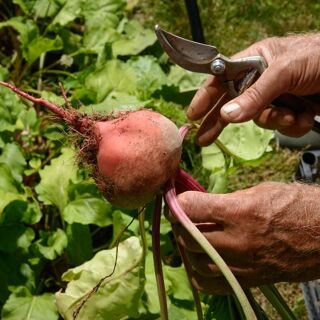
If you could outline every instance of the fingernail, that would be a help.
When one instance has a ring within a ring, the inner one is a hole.
[[[221,109],[221,111],[228,115],[228,117],[230,117],[234,118],[240,115],[241,111],[241,108],[239,104],[235,103],[225,104]]]

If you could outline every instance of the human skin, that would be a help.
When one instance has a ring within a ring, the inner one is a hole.
[[[230,194],[210,194],[189,191],[178,195],[178,200],[186,213],[215,248],[223,258],[244,288],[283,281],[293,282],[310,280],[320,278],[320,247],[319,243],[320,229],[320,213],[319,208],[320,190],[317,186],[294,183],[290,184],[273,182],[266,182],[245,190],[241,190]],[[185,249],[193,270],[192,280],[194,285],[201,291],[211,294],[223,295],[231,293],[231,289],[219,270],[196,242],[180,224],[173,222],[173,229],[177,240]],[[174,218],[170,215],[169,219],[174,222]]]
[[[245,288],[283,281],[297,282],[320,278],[320,190],[318,186],[293,183],[289,184],[269,182],[244,190],[222,195],[191,192],[182,193],[178,197],[180,203],[188,215],[222,256]],[[310,95],[320,92],[320,34],[305,35],[266,39],[233,56],[236,58],[257,55],[264,56],[269,67],[255,83],[241,95],[230,101],[227,96],[222,99],[218,110],[222,107],[221,112],[212,116],[207,114],[226,90],[215,77],[210,77],[202,88],[198,91],[186,113],[190,120],[206,119],[202,124],[198,133],[198,144],[203,145],[211,144],[229,122],[244,122],[252,119],[263,128],[276,129],[284,134],[296,137],[305,134],[312,128],[314,115],[319,114],[320,107],[316,99],[312,104],[300,105],[301,109],[297,114],[287,107],[296,102],[291,95],[300,96]],[[199,290],[213,294],[230,294],[230,288],[217,268],[179,224],[174,223],[174,230],[178,240],[185,248],[193,269],[193,282]],[[270,108],[269,104],[279,96],[284,97],[285,107]]]
[[[240,58],[257,55],[264,57],[268,65],[267,69],[256,82],[241,95],[231,100],[226,96],[222,101],[217,109],[220,113],[213,112],[203,122],[198,132],[198,144],[203,145],[208,145],[213,142],[226,124],[232,122],[242,122],[254,119],[258,125],[270,129],[276,129],[286,135],[296,137],[302,136],[312,128],[314,116],[320,112],[320,97],[318,96],[313,103],[302,103],[291,95],[300,96],[311,95],[320,92],[320,33],[308,35],[292,36],[281,38],[271,38],[263,40],[236,54],[233,58]],[[215,76],[209,76],[203,87],[198,90],[189,107],[187,113],[188,118],[193,121],[204,118],[226,90],[222,83]],[[284,106],[273,108],[268,105],[279,95]],[[298,114],[291,111],[292,107],[299,110]],[[239,108],[235,108],[238,104]]]

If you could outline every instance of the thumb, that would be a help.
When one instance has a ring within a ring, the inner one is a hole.
[[[222,107],[220,112],[223,119],[229,122],[244,122],[255,118],[276,98],[280,95],[285,92],[286,88],[285,84],[286,82],[284,78],[283,72],[280,72],[279,68],[275,66],[274,67],[270,66],[266,70],[255,83],[239,96],[230,101]]]

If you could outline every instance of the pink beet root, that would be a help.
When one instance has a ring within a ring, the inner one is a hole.
[[[137,111],[121,113],[116,117],[90,116],[82,114],[73,109],[64,109],[43,99],[33,97],[10,84],[1,81],[0,84],[9,88],[26,99],[46,107],[80,134],[75,140],[75,145],[80,149],[79,156],[81,162],[88,164],[99,189],[109,202],[121,208],[134,209],[142,206],[151,201],[169,179],[175,174],[180,162],[182,141],[178,129],[172,121],[158,113],[150,110],[142,109]]]

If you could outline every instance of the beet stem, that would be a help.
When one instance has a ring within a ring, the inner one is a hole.
[[[165,286],[161,259],[160,246],[160,224],[161,220],[162,200],[162,196],[157,194],[153,216],[152,227],[152,236],[153,258],[155,273],[158,292],[159,301],[160,305],[160,312],[161,320],[168,320],[168,310],[167,306]]]
[[[246,319],[255,320],[257,319],[255,314],[243,290],[239,284],[237,280],[227,265],[216,250],[208,241],[205,237],[189,218],[184,211],[177,200],[174,179],[171,179],[167,185],[165,195],[165,199],[172,213],[175,217],[180,223],[198,243],[202,248],[208,255],[221,271],[232,288],[242,307],[245,315]]]
[[[11,84],[6,82],[0,81],[0,85],[1,85],[8,88],[16,93],[25,99],[26,99],[36,104],[38,104],[45,107],[54,113],[60,118],[68,123],[72,125],[74,121],[73,116],[67,111],[61,108],[61,106],[54,104],[41,98],[36,98],[32,96]]]

